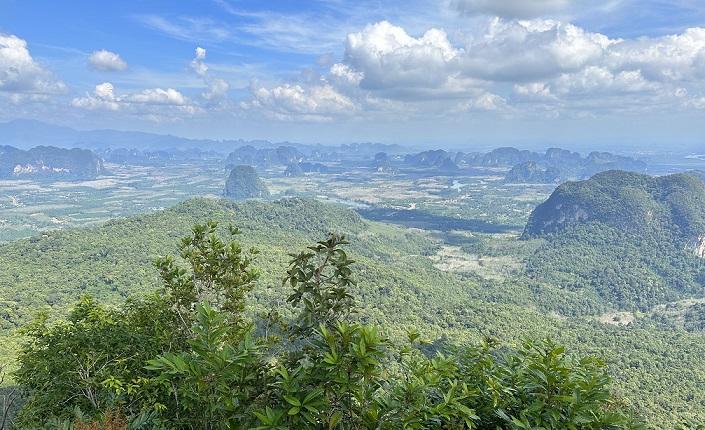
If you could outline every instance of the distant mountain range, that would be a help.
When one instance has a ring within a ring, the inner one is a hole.
[[[274,143],[264,140],[245,141],[241,139],[230,140],[191,139],[169,135],[163,135],[144,132],[109,130],[78,131],[69,127],[52,125],[40,121],[18,119],[5,123],[0,123],[0,146],[7,145],[22,149],[27,149],[38,146],[45,145],[67,148],[79,147],[95,150],[111,148],[137,148],[144,151],[175,150],[187,151],[195,149],[206,151],[214,151],[224,154],[228,154],[236,148],[246,145],[251,145],[258,148],[264,148],[285,145],[309,152],[316,149],[329,151],[333,148],[341,149],[347,152],[363,151],[372,153],[381,151],[398,152],[405,149],[398,145],[389,145],[377,143],[355,143],[338,147],[327,147],[319,144],[315,145],[286,142]]]

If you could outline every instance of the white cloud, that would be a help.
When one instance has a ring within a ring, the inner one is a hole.
[[[116,99],[114,92],[114,86],[110,83],[107,82],[96,86],[92,94],[88,94],[87,92],[85,98],[74,98],[71,102],[72,107],[90,110],[104,110],[117,111],[120,107]]]
[[[529,82],[552,77],[599,62],[606,48],[614,42],[603,35],[587,32],[573,25],[550,20],[514,21],[506,21],[495,19],[490,22],[483,35],[471,41],[465,48],[465,54],[459,59],[460,67],[463,73],[478,78],[492,81]]]
[[[550,86],[544,83],[529,83],[527,84],[516,84],[514,87],[514,93],[517,98],[521,100],[540,101],[556,101],[557,97],[551,93],[551,89]]]
[[[35,62],[28,51],[26,41],[15,36],[0,33],[0,91],[5,91],[17,93],[40,94],[62,94],[68,91],[66,84],[53,76],[51,72],[45,69]]]
[[[127,69],[128,66],[126,62],[122,60],[118,54],[105,50],[95,51],[88,57],[88,62],[92,68],[102,71],[121,71]]]
[[[344,85],[352,85],[357,86],[363,78],[364,76],[363,72],[359,71],[354,71],[349,65],[338,63],[332,66],[330,70],[331,77],[339,82]]]
[[[134,103],[167,105],[178,106],[186,105],[189,101],[180,92],[175,90],[176,89],[169,88],[165,90],[161,88],[157,88],[153,89],[148,89],[142,90],[136,93],[124,96],[121,100],[123,100]]]
[[[610,68],[617,70],[639,70],[646,78],[656,81],[685,81],[700,80],[705,78],[705,28],[691,28],[678,35],[671,35],[658,38],[642,38],[630,41],[622,41],[611,48],[606,63]]]
[[[469,38],[462,47],[455,46],[444,31],[431,28],[418,38],[408,35],[404,29],[384,21],[367,27],[359,32],[348,35],[344,60],[330,68],[329,81],[341,88],[353,86],[389,98],[421,101],[448,98],[476,97],[487,92],[492,86],[508,82],[523,83],[555,78],[565,73],[576,71],[600,61],[606,49],[615,42],[603,35],[587,32],[573,25],[550,20],[512,21],[494,19],[477,35]]]
[[[230,86],[225,80],[211,76],[207,65],[204,61],[206,57],[206,49],[197,46],[196,51],[196,57],[190,62],[190,67],[193,72],[202,79],[208,90],[201,94],[202,97],[207,100],[216,100],[225,98],[230,87]]]
[[[456,62],[465,52],[453,47],[444,31],[437,29],[430,29],[417,39],[407,34],[404,29],[384,21],[376,24],[370,25],[360,32],[348,34],[344,62],[333,66],[330,71],[333,75],[351,82],[358,81],[360,89],[379,92],[387,97],[398,98],[456,97],[468,91],[476,92],[479,83],[474,80],[460,77]]]
[[[347,97],[339,93],[331,85],[315,85],[305,89],[299,85],[293,85],[287,84],[270,89],[257,86],[256,81],[251,87],[253,99],[249,104],[245,104],[244,108],[263,110],[275,118],[288,120],[293,119],[301,119],[311,121],[328,121],[333,116],[350,116],[356,109],[355,104]]]
[[[705,94],[705,29],[689,29],[679,35],[633,40],[612,39],[602,34],[589,32],[575,25],[553,20],[538,19],[522,21],[493,18],[473,33],[453,33],[462,44],[440,29],[429,29],[419,37],[411,36],[402,28],[385,21],[367,26],[361,31],[348,34],[344,59],[332,66],[323,81],[365,109],[374,109],[378,106],[396,107],[423,115],[438,112],[445,100],[447,109],[503,111],[522,108],[528,115],[535,106],[547,111],[558,110],[587,111],[624,111],[630,109],[641,112],[647,106],[653,110],[687,106]],[[385,99],[402,103],[384,103]]]
[[[86,93],[85,97],[81,98],[75,98],[71,101],[71,105],[75,107],[90,110],[104,110],[117,111],[124,107],[139,105],[145,106],[152,105],[157,105],[177,107],[185,107],[189,105],[190,101],[178,91],[171,88],[165,90],[161,88],[149,89],[142,90],[135,93],[116,96],[114,86],[107,82],[96,86],[92,94]]]

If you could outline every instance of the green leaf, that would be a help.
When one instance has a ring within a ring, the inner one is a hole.
[[[301,402],[297,398],[290,396],[284,395],[283,398],[290,404],[294,406],[299,407],[301,406]]]
[[[342,413],[339,411],[335,411],[331,416],[329,421],[328,426],[329,429],[333,429],[340,421],[342,417]]]

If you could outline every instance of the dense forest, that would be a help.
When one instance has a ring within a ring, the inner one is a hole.
[[[216,351],[227,359],[219,364],[235,370],[249,364],[230,361],[240,358],[268,363],[246,383],[256,402],[227,422],[267,427],[304,425],[311,410],[287,401],[281,368],[267,366],[282,364],[294,383],[317,395],[314,422],[355,415],[358,428],[371,426],[364,415],[375,409],[380,422],[403,422],[397,396],[412,387],[395,387],[405,375],[422,385],[416,395],[435,400],[422,404],[409,402],[407,412],[443,423],[464,423],[478,428],[548,426],[548,415],[576,418],[584,410],[599,421],[609,416],[620,426],[632,420],[629,410],[644,418],[651,428],[671,428],[699,421],[705,409],[705,393],[697,388],[705,378],[705,340],[702,336],[702,310],[696,306],[672,306],[662,312],[630,313],[637,318],[629,323],[604,324],[596,319],[603,311],[617,308],[597,293],[562,286],[562,281],[539,277],[533,256],[556,245],[547,237],[501,243],[478,236],[468,239],[467,248],[490,255],[511,251],[527,260],[526,268],[494,282],[469,273],[435,270],[432,258],[439,250],[438,242],[416,231],[368,221],[352,210],[294,197],[272,202],[191,199],[164,211],[111,221],[98,227],[53,232],[0,245],[0,284],[3,362],[9,364],[15,351],[22,351],[15,379],[25,387],[23,421],[27,425],[75,421],[78,406],[85,422],[118,413],[135,428],[161,425],[177,427],[202,425],[177,421],[197,418],[174,406],[178,395],[181,408],[224,414],[234,406],[220,403],[217,391],[234,384],[235,372],[221,381],[210,377],[214,359],[198,352]],[[335,323],[312,323],[322,317],[302,314],[320,311],[306,292],[296,296],[297,278],[316,264],[291,265],[302,252],[318,259],[326,247],[342,248],[347,259],[356,261],[340,272],[352,280],[336,293],[342,297]],[[197,254],[217,245],[237,252],[251,281],[237,293],[237,305],[226,305],[217,295],[188,292]],[[341,402],[318,390],[321,378],[332,378],[325,364],[329,336],[347,370],[355,363],[353,342],[375,343],[369,375],[349,373],[365,380],[364,393],[343,390],[357,408],[364,404],[374,409],[342,409]],[[542,393],[534,392],[537,360],[567,378],[562,401],[567,409],[530,407]],[[92,367],[107,365],[87,386],[48,373],[33,379],[39,368],[89,365],[52,347],[87,355]],[[70,387],[95,397],[79,395],[56,410],[57,394]],[[590,387],[598,401],[577,408],[578,387]],[[460,398],[443,416],[438,405],[451,387]],[[211,233],[209,225],[200,227],[178,248],[179,239],[210,218],[221,225]],[[239,227],[239,248],[233,248],[227,224]],[[640,309],[637,296],[624,298],[624,309]],[[226,321],[237,321],[235,333],[220,332]],[[99,349],[118,346],[113,362]],[[345,339],[338,328],[343,321],[352,332]],[[344,235],[347,243],[334,246],[327,241]],[[38,389],[49,381],[56,381],[55,391]],[[197,374],[185,374],[178,357],[186,363]],[[195,391],[204,395],[195,400],[179,393]],[[434,373],[444,362],[449,366],[442,374]],[[175,303],[177,292],[191,297]],[[96,346],[94,351],[81,350],[88,343]],[[158,406],[180,416],[164,415]],[[185,259],[161,257],[181,253]],[[196,346],[197,339],[213,344]],[[98,335],[106,341],[87,340]],[[241,355],[248,341],[247,357]]]
[[[705,183],[689,174],[678,174],[656,177],[621,171],[611,171],[598,174],[586,181],[571,182],[560,185],[548,199],[532,212],[522,237],[543,237],[547,242],[527,259],[527,271],[530,277],[560,285],[583,296],[582,307],[573,309],[572,314],[594,314],[613,309],[643,312],[658,304],[694,297],[702,297],[705,280],[705,261],[702,257],[705,234]]]
[[[270,193],[265,183],[261,180],[252,166],[248,165],[238,165],[233,167],[227,180],[226,179],[224,194],[226,196],[235,199],[266,198],[270,197]]]
[[[21,348],[16,376],[26,400],[18,416],[19,427],[82,428],[263,428],[532,428],[631,429],[644,427],[621,398],[611,393],[604,363],[595,357],[574,357],[550,340],[524,342],[516,349],[501,347],[498,341],[486,336],[479,345],[448,346],[425,355],[418,330],[408,330],[406,342],[394,343],[379,328],[354,321],[353,262],[344,250],[345,238],[334,234],[297,254],[292,254],[282,286],[289,288],[287,300],[296,316],[287,322],[274,310],[253,320],[244,314],[246,293],[253,289],[259,271],[251,265],[256,250],[244,251],[234,239],[237,229],[231,227],[225,241],[216,235],[217,222],[194,226],[192,235],[183,239],[179,248],[181,263],[169,255],[155,261],[161,283],[156,293],[132,299],[111,310],[89,297],[83,298],[63,321],[49,322],[45,312],[23,330],[27,338]]]

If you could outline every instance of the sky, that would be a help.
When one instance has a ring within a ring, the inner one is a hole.
[[[641,149],[705,146],[705,3],[701,0],[355,0],[269,0],[133,0],[129,1],[75,0],[0,0],[0,122],[29,118],[82,130],[107,129],[146,131],[195,138],[285,141],[328,144],[376,142],[433,147],[560,146],[593,145],[603,147],[615,144]]]

